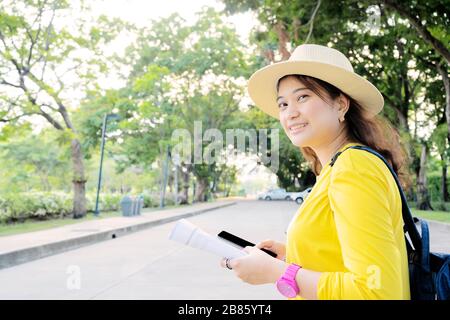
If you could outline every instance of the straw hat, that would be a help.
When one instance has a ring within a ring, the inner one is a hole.
[[[351,64],[345,55],[335,49],[324,46],[311,44],[305,44],[297,47],[288,60],[276,63],[262,68],[254,73],[250,78],[248,82],[248,91],[250,96],[257,106],[263,111],[273,117],[279,119],[279,108],[276,101],[277,95],[276,86],[279,79],[285,75],[294,74],[299,74],[314,77],[329,83],[333,85],[358,102],[366,112],[366,117],[373,117],[382,110],[384,103],[383,96],[375,86],[364,78],[355,73]]]

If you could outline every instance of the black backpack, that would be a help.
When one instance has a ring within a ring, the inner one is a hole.
[[[355,149],[364,150],[378,156],[387,166],[393,175],[400,192],[402,203],[402,215],[404,223],[404,228],[408,259],[410,288],[412,300],[450,300],[450,254],[429,252],[429,231],[427,222],[412,216],[402,189],[397,176],[395,172],[383,156],[374,150],[366,146],[351,146],[335,154],[331,160],[330,165],[332,167],[341,153],[348,149]],[[414,222],[420,222],[421,233],[420,235]]]

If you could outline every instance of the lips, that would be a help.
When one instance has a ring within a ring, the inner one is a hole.
[[[304,122],[306,123],[301,123],[295,124],[288,126],[288,128],[291,133],[295,133],[303,131],[308,125],[308,123]]]

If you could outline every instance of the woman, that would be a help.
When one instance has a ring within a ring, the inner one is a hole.
[[[285,132],[293,144],[299,147],[304,156],[308,160],[317,179],[311,192],[289,225],[286,244],[267,239],[253,247],[246,247],[247,256],[231,260],[223,258],[221,265],[233,270],[238,277],[250,284],[274,283],[280,292],[290,299],[410,299],[409,279],[406,246],[404,236],[400,193],[392,175],[381,159],[365,151],[350,149],[340,154],[335,163],[331,163],[334,155],[352,145],[365,145],[381,153],[393,167],[404,187],[408,185],[405,153],[397,134],[378,114],[384,105],[382,94],[368,81],[354,73],[350,62],[342,53],[334,49],[317,45],[302,45],[297,47],[288,61],[277,63],[258,70],[249,80],[248,88],[250,96],[258,107],[268,114],[279,119]],[[262,247],[278,253],[276,259],[263,252]]]

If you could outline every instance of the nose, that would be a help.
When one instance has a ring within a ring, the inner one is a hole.
[[[293,103],[289,103],[286,109],[286,115],[288,118],[289,119],[293,119],[299,116],[299,114],[300,114],[297,106]]]

